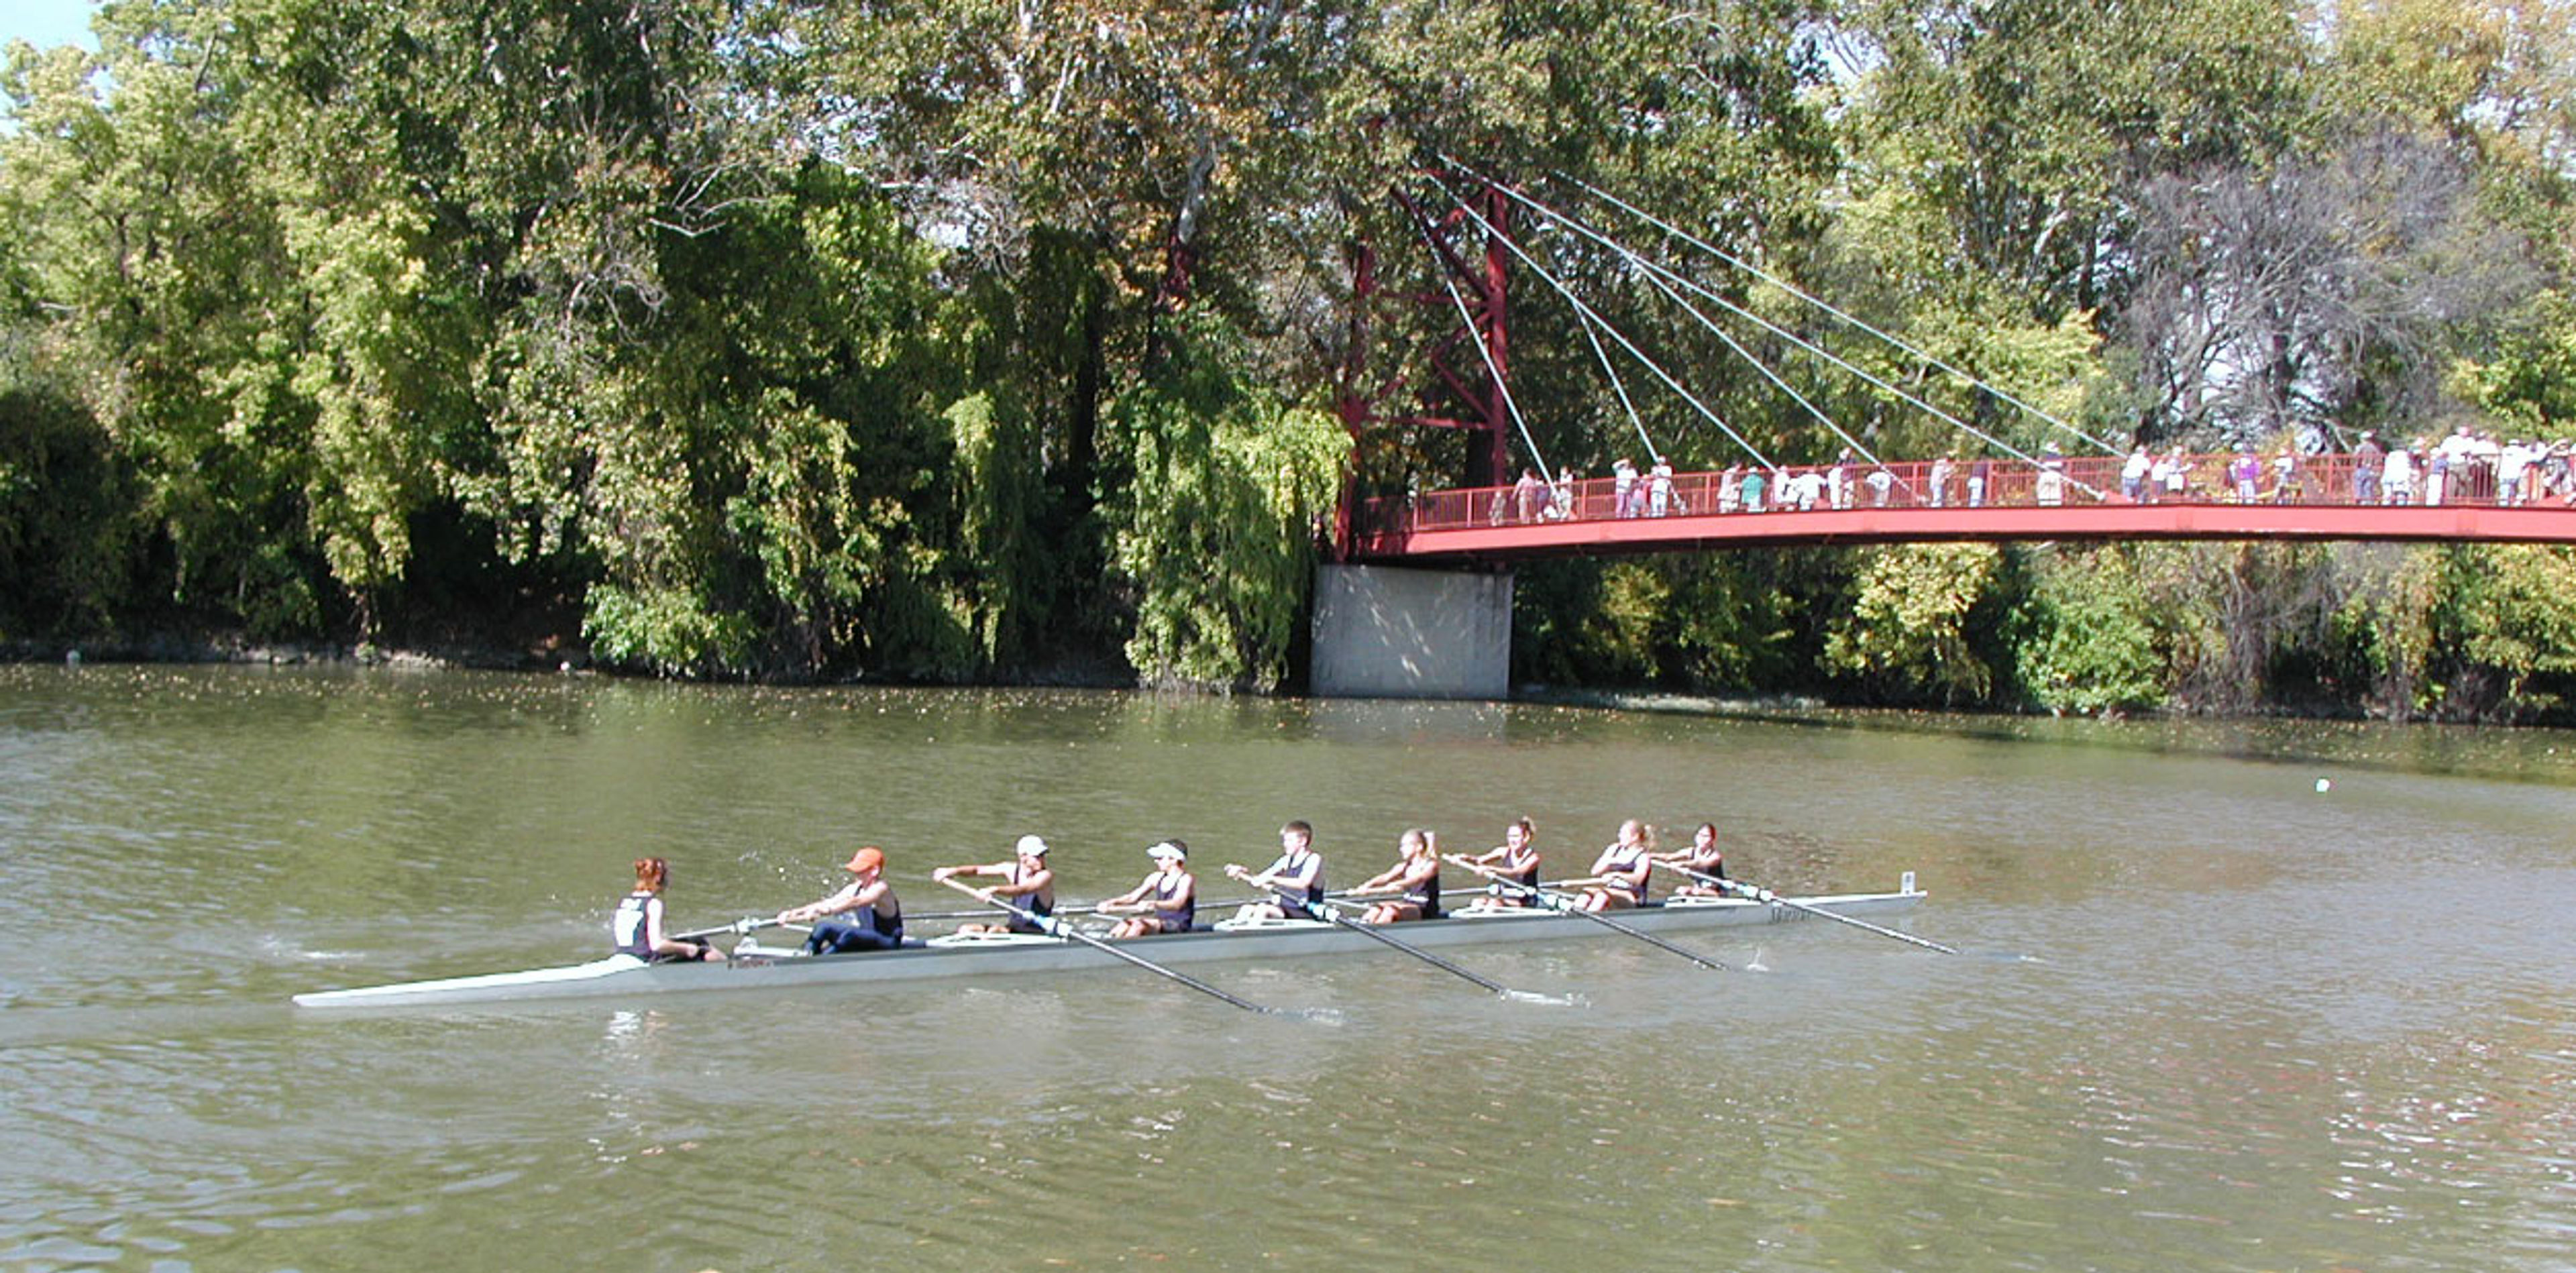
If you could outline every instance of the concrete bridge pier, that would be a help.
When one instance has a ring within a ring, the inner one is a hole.
[[[1499,700],[1508,696],[1514,578],[1509,572],[1465,572],[1382,566],[1323,564],[1317,569],[1309,689],[1318,697],[1395,697]]]

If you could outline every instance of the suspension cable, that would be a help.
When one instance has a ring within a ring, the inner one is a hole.
[[[2038,466],[2043,461],[1945,411],[1758,314],[1731,301],[1690,278],[1642,256],[1611,239],[1509,187],[1497,184],[1491,187],[1572,230],[1595,241],[1652,272],[1669,278],[1733,314],[1751,321],[1805,351],[1831,363],[1878,388],[2019,460]],[[2104,492],[2077,479],[2068,478],[2070,484],[2100,499]],[[1472,176],[1473,170],[1446,160]]]
[[[1654,375],[1747,452],[1767,471],[1777,467],[1743,435],[1672,377],[1590,306],[1575,295],[1507,235],[1499,240],[1562,296],[1580,313],[1595,322]],[[1460,200],[1458,205],[1469,216],[1483,221]],[[1441,191],[1457,202],[1457,196],[1442,185]]]
[[[2109,454],[2120,455],[2122,449],[1991,383],[1842,310],[1783,279],[1593,185],[1560,170],[1555,175],[1706,252],[1777,287],[1800,300],[1990,394]]]
[[[1451,277],[1447,259],[1430,236],[1429,229],[1416,216],[1415,223],[1434,259],[1434,265],[1455,305],[1471,343],[1475,345],[1501,397],[1533,460],[1542,472],[1549,471],[1543,457],[1511,394],[1504,376],[1485,340],[1481,338],[1462,295]],[[1497,481],[1507,474],[1496,474]]]
[[[1609,359],[1594,329],[1593,321],[1587,316],[1578,315],[1580,328],[1608,377],[1623,408],[1639,435],[1648,455],[1656,462],[1661,462],[1664,458],[1651,439],[1624,386],[1624,382]]]
[[[1874,467],[1885,467],[1885,461],[1866,444],[1843,427],[1730,334],[1673,289],[1661,276],[1669,272],[1615,243],[1607,243],[1622,258],[1647,270],[1648,281],[1661,293],[1693,318],[1832,433]]]

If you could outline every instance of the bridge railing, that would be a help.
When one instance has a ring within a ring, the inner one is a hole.
[[[2491,458],[2471,457],[2434,472],[2417,465],[2406,484],[2391,482],[2383,465],[2344,454],[2301,456],[2285,468],[2277,455],[2254,455],[2256,475],[2248,481],[2242,475],[2243,452],[2182,456],[2177,479],[2154,469],[2143,482],[2124,483],[2125,456],[2079,457],[2043,461],[1930,461],[1798,466],[1673,474],[1667,483],[1642,472],[1633,480],[1593,478],[1535,486],[1468,488],[1363,500],[1353,519],[1358,534],[1373,535],[1644,517],[1735,515],[1788,516],[1862,509],[1953,509],[2146,504],[2273,504],[2327,506],[2445,505],[2570,507],[2576,500],[2576,466],[2559,453],[2528,465],[2508,490]]]

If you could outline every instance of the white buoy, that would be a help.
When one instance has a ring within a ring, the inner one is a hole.
[[[2314,790],[2321,795],[2327,793],[2333,788],[2330,779],[2321,777],[2316,780]]]

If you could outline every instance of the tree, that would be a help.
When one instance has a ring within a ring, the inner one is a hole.
[[[2381,132],[2359,140],[2323,162],[2290,161],[2268,172],[2234,168],[2158,178],[2148,186],[2137,244],[2141,284],[2119,318],[2125,340],[2139,350],[2153,412],[2174,428],[2208,429],[2235,440],[2252,441],[2304,428],[2323,433],[2361,417],[2397,427],[2424,420],[2432,407],[2422,389],[2437,382],[2449,340],[2498,312],[2532,278],[2515,236],[2479,213],[2462,163],[2438,143]]]

